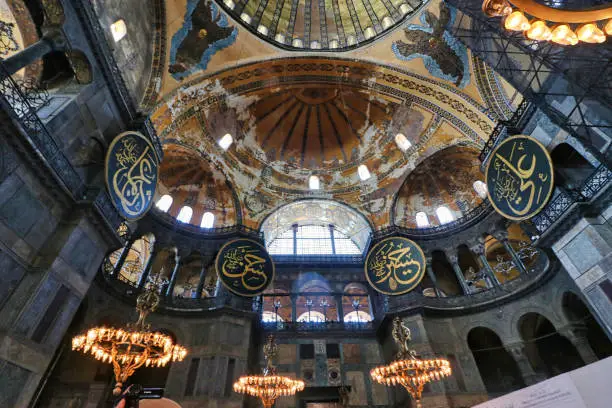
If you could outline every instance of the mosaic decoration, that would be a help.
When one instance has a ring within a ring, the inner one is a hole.
[[[219,252],[215,261],[215,265],[217,273],[221,281],[228,290],[238,295],[251,297],[260,294],[271,284],[274,279],[275,268],[272,259],[262,245],[255,241],[248,239],[240,238],[229,242],[222,247]]]
[[[341,51],[357,48],[361,45],[373,41],[392,30],[406,18],[418,12],[425,0],[413,0],[406,2],[395,0],[344,1],[332,0],[241,0],[235,2],[219,1],[220,6],[239,23],[258,37],[286,50],[296,51],[330,49]]]
[[[499,144],[491,153],[486,169],[486,180],[489,198],[496,211],[506,218],[513,220],[522,220],[531,218],[539,212],[547,203],[554,188],[554,174],[552,161],[545,147],[535,139],[528,136],[520,135],[508,138]]]
[[[445,29],[452,24],[456,11],[441,1],[439,17],[434,16],[429,10],[422,12],[420,19],[422,25],[411,24],[404,28],[404,32],[407,42],[399,40],[393,43],[392,49],[397,58],[404,61],[409,61],[416,58],[423,58],[425,66],[430,73],[435,77],[450,81],[460,88],[464,88],[470,81],[470,68],[467,48]]]
[[[130,131],[118,135],[111,143],[106,156],[105,167],[106,184],[111,200],[121,215],[128,220],[135,220],[144,216],[151,207],[155,193],[158,177],[158,171],[159,161],[155,150],[151,143],[141,134],[137,132]]]
[[[164,98],[152,114],[151,120],[163,143],[184,146],[204,158],[222,173],[237,195],[244,224],[258,229],[266,216],[283,205],[305,197],[335,200],[347,204],[366,216],[374,228],[389,225],[393,199],[408,173],[415,169],[422,161],[441,149],[460,143],[480,148],[492,130],[492,122],[479,104],[452,84],[381,64],[326,57],[276,59],[246,64],[188,81]],[[397,133],[403,133],[412,145],[407,151],[399,150],[394,138]],[[217,142],[226,132],[233,136],[234,143],[225,151]],[[307,189],[309,175],[318,175],[322,187],[317,191]],[[363,163],[372,172],[369,180],[361,181],[356,170]],[[188,168],[184,167],[186,180]],[[221,188],[221,179],[216,183]]]
[[[364,266],[366,278],[372,287],[379,292],[389,295],[400,295],[409,292],[415,288],[424,277],[426,265],[426,260],[422,250],[417,244],[407,238],[399,237],[389,237],[377,243],[369,252]]]
[[[210,60],[215,53],[233,44],[236,40],[238,33],[237,27],[229,26],[228,17],[222,14],[215,2],[204,0],[189,0],[183,26],[173,35],[171,43],[169,71],[175,80],[181,80],[199,70],[205,70]]]
[[[466,146],[452,146],[438,151],[421,162],[406,178],[401,188],[399,189],[393,210],[393,224],[408,228],[417,228],[415,215],[420,212],[424,212],[428,217],[429,224],[433,226],[440,224],[436,214],[436,209],[441,206],[445,206],[457,217],[475,208],[483,202],[482,198],[478,195],[473,186],[474,181],[484,181],[484,174],[480,171],[479,149]]]

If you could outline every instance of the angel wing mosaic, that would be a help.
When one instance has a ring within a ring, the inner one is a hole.
[[[422,58],[429,73],[438,78],[450,81],[460,88],[466,87],[470,80],[469,61],[466,47],[448,32],[446,28],[451,25],[454,19],[455,11],[441,1],[440,6],[439,17],[437,17],[429,10],[422,12],[420,20],[422,25],[411,24],[404,28],[405,41],[401,40],[393,42],[392,49],[398,59],[408,61],[417,58]]]

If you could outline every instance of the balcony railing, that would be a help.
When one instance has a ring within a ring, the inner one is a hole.
[[[122,219],[112,204],[108,195],[104,189],[88,189],[85,182],[72,165],[38,115],[38,110],[48,103],[48,95],[44,89],[39,89],[33,81],[19,82],[15,81],[4,69],[0,63],[0,107],[9,117],[11,121],[23,130],[23,136],[44,167],[49,168],[51,177],[69,197],[76,201],[90,201],[111,229],[116,232],[121,223]]]
[[[610,186],[612,179],[612,172],[607,166],[602,164],[588,177],[578,189],[570,191],[562,190],[548,203],[540,213],[531,219],[533,225],[541,236],[557,221],[565,218],[566,214],[575,204],[588,202],[605,189]]]
[[[268,322],[261,322],[261,327],[264,331],[285,332],[313,332],[346,331],[353,331],[357,332],[370,331],[374,330],[376,326],[374,321],[364,322],[339,322],[335,321],[321,322]]]
[[[456,310],[466,311],[471,308],[475,308],[499,301],[506,297],[514,295],[527,288],[539,281],[543,278],[547,271],[551,270],[552,265],[549,259],[544,252],[539,251],[539,255],[532,266],[528,267],[528,273],[521,274],[516,278],[506,282],[499,286],[481,290],[474,293],[463,295],[440,297],[430,297],[414,291],[404,295],[386,297],[386,302],[385,313],[396,313],[422,308],[436,310],[445,310],[449,311]]]

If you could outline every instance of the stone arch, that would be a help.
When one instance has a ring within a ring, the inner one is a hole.
[[[501,339],[496,332],[486,327],[478,326],[470,330],[467,336],[466,340],[474,358],[487,392],[491,394],[502,393],[506,393],[524,387],[525,384],[515,360],[509,352],[505,349]]]
[[[583,300],[578,295],[571,291],[566,291],[562,297],[562,309],[565,317],[568,321],[580,334],[585,336],[589,345],[599,360],[612,355],[612,343],[607,335]]]
[[[550,153],[554,168],[555,181],[555,185],[563,187],[571,190],[578,189],[587,178],[591,175],[596,167],[576,149],[568,143],[564,142],[556,146]]]
[[[558,333],[551,321],[539,313],[529,312],[520,316],[518,329],[522,339],[525,344],[525,353],[536,374],[544,375],[549,378],[575,369],[584,365],[584,362],[574,345],[564,336]]]
[[[372,308],[367,287],[361,283],[351,282],[344,287],[343,291],[342,302],[343,312],[342,321],[351,321],[352,318],[358,317],[357,321],[362,321],[366,313],[370,321],[372,318]],[[348,320],[345,319],[349,316]]]

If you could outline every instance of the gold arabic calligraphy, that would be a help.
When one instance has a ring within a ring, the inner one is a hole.
[[[550,175],[540,171],[536,172],[538,162],[535,152],[531,154],[526,152],[523,141],[519,139],[513,142],[509,156],[496,151],[493,161],[493,166],[496,171],[496,176],[494,180],[493,197],[498,204],[505,201],[511,216],[522,217],[533,212],[547,199],[549,194],[544,190],[549,186],[548,182]],[[513,160],[514,156],[518,158],[515,163]]]
[[[400,284],[404,286],[413,284],[421,275],[421,264],[418,260],[414,259],[411,253],[413,248],[404,245],[404,243],[399,243],[392,241],[383,242],[381,247],[377,250],[371,263],[370,268],[374,273],[375,279],[373,283],[380,284],[388,281],[389,288],[395,292]]]
[[[147,209],[148,205],[152,199],[156,181],[156,162],[153,156],[150,146],[146,146],[140,155],[137,154],[138,146],[136,140],[131,137],[127,137],[120,141],[121,146],[115,154],[115,159],[118,166],[112,177],[112,187],[115,194],[119,199],[122,207],[126,214],[133,216],[139,216]]]
[[[261,251],[248,245],[228,249],[224,256],[222,267],[222,274],[227,277],[233,279],[239,279],[245,289],[252,291],[257,291],[267,284],[268,277],[264,270],[266,259],[257,255]]]

